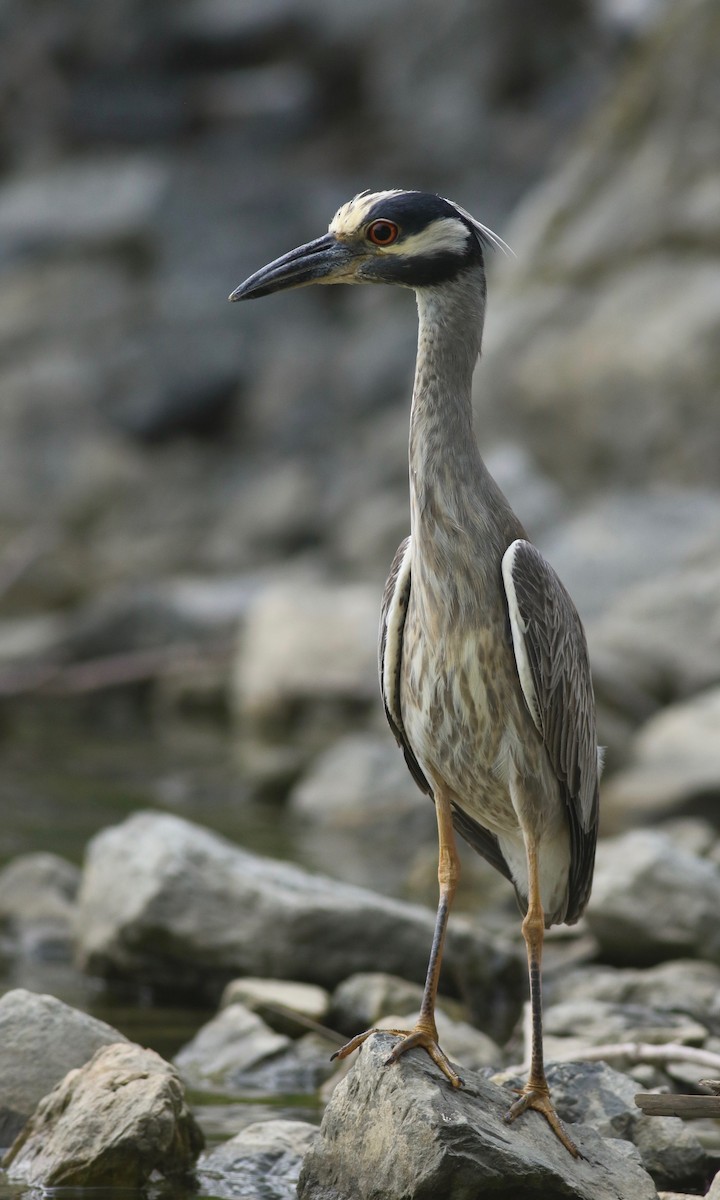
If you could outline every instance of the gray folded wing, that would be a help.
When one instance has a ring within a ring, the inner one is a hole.
[[[521,539],[514,541],[502,557],[502,572],[508,605],[513,645],[522,692],[533,721],[540,734],[566,803],[571,839],[571,859],[567,921],[576,921],[588,901],[593,873],[598,817],[599,774],[594,701],[586,638],[577,611],[565,587],[539,551],[530,543]]]

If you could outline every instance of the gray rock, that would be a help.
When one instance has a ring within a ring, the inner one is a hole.
[[[551,1065],[548,1076],[556,1107],[563,1120],[573,1125],[578,1122],[590,1126],[604,1138],[620,1138],[631,1142],[638,1147],[643,1164],[658,1188],[687,1188],[699,1186],[706,1180],[710,1165],[708,1155],[690,1125],[676,1118],[648,1117],[634,1104],[638,1086],[635,1080],[601,1063]]]
[[[714,262],[696,248],[716,244],[718,225],[718,129],[706,133],[717,103],[715,64],[718,38],[714,0],[666,8],[665,21],[577,139],[574,151],[525,202],[504,234],[518,256],[500,263],[492,298],[482,382],[487,422],[523,433],[541,467],[583,493],[611,477],[632,487],[660,478],[696,485],[700,480],[716,487],[720,434],[713,414],[719,350],[716,332],[720,311],[720,289]],[[683,108],[681,145],[678,141],[676,86],[691,73],[695,85]]]
[[[371,969],[388,970],[418,982],[424,980],[435,917],[430,911],[309,873],[287,863],[260,858],[187,821],[165,814],[141,813],[98,835],[89,845],[78,902],[78,943],[80,962],[89,973],[167,984],[208,993],[238,974],[298,980],[330,988],[354,972]],[[456,917],[450,923],[445,959],[446,983],[465,998],[477,1023],[494,1037],[515,1010],[524,981],[524,968],[517,952]]]
[[[52,996],[16,989],[5,994],[0,1001],[0,1144],[8,1145],[22,1127],[40,1099],[54,1087],[71,1069],[80,1067],[90,1059],[100,1047],[124,1041],[123,1035],[105,1023],[64,1003]]]
[[[686,1014],[658,1009],[650,1005],[622,1004],[590,998],[584,999],[563,1000],[546,1007],[544,1014],[544,1047],[547,1061],[581,1059],[590,1047],[609,1044],[645,1042],[655,1044],[671,1042],[681,1045],[702,1045],[708,1037],[708,1027]],[[632,1053],[627,1059],[632,1062]]]
[[[292,813],[300,818],[297,839],[305,862],[320,869],[328,859],[345,863],[347,880],[391,894],[406,894],[412,873],[414,856],[425,847],[436,842],[436,825],[433,808],[417,787],[394,740],[386,728],[378,733],[351,733],[335,741],[313,761],[292,789],[289,798]],[[436,893],[436,871],[431,894]]]
[[[202,1192],[222,1200],[295,1200],[297,1183],[303,1158],[318,1136],[317,1127],[306,1122],[279,1119],[253,1123],[238,1134],[202,1157],[198,1165],[198,1181]]]
[[[600,718],[609,715],[624,725],[619,743],[624,758],[630,751],[632,734],[662,706],[674,700],[682,700],[716,684],[720,673],[720,626],[717,599],[720,589],[720,560],[716,542],[711,541],[681,567],[636,585],[620,595],[601,616],[588,622],[587,633]]]
[[[586,1125],[570,1128],[584,1157],[573,1160],[539,1114],[527,1114],[509,1127],[503,1120],[513,1096],[477,1074],[466,1073],[464,1088],[457,1091],[445,1084],[423,1051],[411,1051],[390,1067],[383,1066],[393,1039],[377,1034],[365,1044],[353,1070],[335,1090],[325,1114],[319,1136],[304,1160],[298,1187],[299,1200],[419,1200],[436,1200],[440,1196],[452,1196],[454,1200],[472,1200],[486,1192],[515,1199],[520,1195],[548,1200],[658,1200],[655,1188],[639,1162],[636,1151],[627,1142],[608,1143]]]
[[[685,702],[667,706],[645,723],[632,741],[628,765],[608,780],[603,792],[604,809],[617,829],[621,820],[626,827],[655,822],[667,817],[695,811],[705,811],[720,793],[720,686],[694,696]]]
[[[345,701],[367,703],[377,697],[376,640],[380,598],[374,588],[357,584],[336,585],[295,581],[272,585],[259,594],[248,612],[237,662],[235,697],[239,718],[259,725],[282,726],[297,707],[330,702],[337,705]]]
[[[422,986],[390,974],[377,972],[368,972],[353,975],[342,981],[332,994],[330,1020],[333,1026],[349,1037],[364,1029],[371,1028],[391,1013],[414,1015],[419,1011],[423,993]],[[461,1018],[462,1012],[457,1002],[441,995],[438,999],[438,1006],[454,1018]]]
[[[15,939],[23,954],[45,958],[70,958],[76,895],[80,879],[80,869],[58,855],[45,852],[39,852],[21,856],[13,860],[0,871],[0,920]]]
[[[240,1003],[232,1003],[200,1029],[196,1036],[177,1053],[174,1060],[184,1079],[195,1089],[231,1094],[246,1093],[249,1088],[270,1094],[314,1092],[334,1072],[330,1056],[340,1043],[330,1035],[325,1037],[318,1033],[309,1033],[295,1041],[274,1031],[255,1013]]]
[[[296,1037],[307,1031],[308,1023],[321,1024],[327,1019],[330,1005],[330,998],[327,990],[316,985],[291,981],[245,977],[232,980],[224,990],[220,1001],[221,1009],[238,1002],[259,1015],[276,1032]]]
[[[720,505],[717,492],[710,489],[657,487],[640,493],[623,489],[594,496],[569,518],[557,520],[539,539],[540,546],[570,591],[584,621],[601,617],[618,598],[639,584],[673,573],[680,573],[698,551],[720,539]]]
[[[135,155],[127,158],[109,158],[105,161],[79,161],[14,179],[0,190],[0,238],[20,248],[79,243],[89,246],[121,244],[139,240],[146,244],[168,183],[167,173],[157,159]]]
[[[3,1161],[10,1177],[46,1187],[142,1187],[154,1173],[178,1182],[190,1176],[204,1139],[187,1105],[178,1074],[154,1052],[129,1043],[104,1047],[84,1066],[72,1071],[42,1100]]]
[[[488,1036],[465,1021],[451,1017],[439,1006],[435,1015],[439,1041],[445,1053],[458,1069],[458,1073],[463,1077],[465,1072],[489,1068],[497,1071],[505,1056],[499,1046]],[[410,1032],[419,1012],[419,1004],[409,1013],[389,1013],[378,1020],[377,1025],[378,1030],[398,1030]],[[362,1032],[361,1028],[356,1028],[355,1032]]]
[[[292,789],[289,800],[298,815],[313,821],[355,830],[369,825],[374,828],[386,821],[403,820],[417,811],[421,795],[391,737],[362,734],[349,734],[336,742],[317,758],[311,768]]]
[[[193,1086],[223,1085],[225,1089],[250,1076],[259,1065],[290,1048],[291,1042],[289,1038],[275,1032],[256,1014],[238,1002],[229,1005],[200,1029],[196,1036],[175,1055],[175,1063],[186,1079],[192,1082]]]
[[[639,1005],[659,1011],[685,1013],[699,1021],[716,1020],[720,1012],[720,966],[704,961],[687,959],[669,961],[647,969],[627,968],[618,969],[602,965],[592,965],[565,973],[561,979],[545,990],[547,1001],[551,1004],[558,1000],[590,1000],[621,1004]]]
[[[598,940],[604,958],[617,964],[650,965],[664,960],[683,956],[704,958],[720,963],[720,930],[716,919],[720,903],[720,870],[717,865],[675,846],[668,836],[656,831],[636,831],[600,842],[593,891],[586,917],[592,933]]]

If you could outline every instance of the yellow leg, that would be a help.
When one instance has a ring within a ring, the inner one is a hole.
[[[384,1030],[402,1038],[388,1057],[386,1064],[396,1062],[401,1055],[416,1047],[423,1048],[455,1087],[461,1087],[462,1081],[439,1046],[435,1017],[435,1007],[448,919],[460,872],[460,865],[455,842],[451,804],[443,788],[437,785],[434,794],[439,846],[438,878],[440,894],[432,945],[419,1017],[412,1030]],[[381,1031],[370,1029],[355,1037],[331,1057],[345,1058],[362,1044],[370,1034]]]
[[[541,969],[544,935],[544,915],[540,893],[537,848],[534,840],[527,840],[528,881],[528,909],[522,925],[523,936],[526,943],[529,977],[531,1016],[531,1057],[528,1081],[519,1098],[511,1107],[506,1115],[506,1120],[510,1122],[529,1108],[542,1113],[561,1142],[574,1157],[580,1157],[578,1150],[558,1116],[552,1103],[544,1068],[542,1021]]]

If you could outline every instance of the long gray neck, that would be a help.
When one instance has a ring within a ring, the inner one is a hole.
[[[411,415],[409,453],[412,531],[430,503],[434,508],[437,499],[444,500],[452,509],[465,496],[483,468],[472,427],[471,387],[473,371],[480,351],[485,304],[484,274],[478,269],[465,272],[457,281],[437,287],[418,289],[416,293],[419,319],[418,349]]]
[[[498,566],[503,553],[512,540],[524,534],[521,526],[481,458],[472,427],[471,385],[474,367],[480,350],[485,304],[484,276],[481,271],[467,271],[459,281],[436,288],[418,289],[419,339],[411,418],[409,449],[413,595],[430,630],[440,612],[449,623],[460,622],[460,628],[488,620],[494,603],[499,604]]]

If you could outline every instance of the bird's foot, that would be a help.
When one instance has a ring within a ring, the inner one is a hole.
[[[576,1158],[583,1157],[558,1116],[551,1099],[548,1086],[532,1086],[528,1084],[521,1092],[518,1099],[511,1106],[505,1116],[505,1120],[509,1123],[513,1121],[520,1115],[529,1109],[539,1112],[544,1116],[554,1133],[572,1156]]]
[[[393,1048],[384,1065],[395,1063],[404,1053],[415,1048],[423,1049],[455,1088],[462,1087],[463,1082],[438,1044],[436,1032],[419,1024],[412,1030],[385,1029],[373,1028],[359,1034],[332,1055],[332,1060],[345,1058],[361,1045],[372,1033],[385,1033],[400,1037],[401,1041]]]

